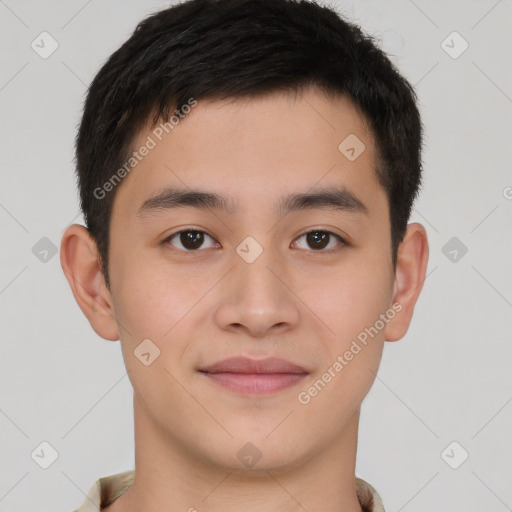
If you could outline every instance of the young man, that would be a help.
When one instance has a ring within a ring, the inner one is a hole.
[[[77,168],[82,206],[87,226],[71,225],[62,238],[61,263],[77,302],[99,337],[119,342],[134,394],[135,470],[97,480],[79,510],[116,512],[207,511],[384,511],[378,491],[354,474],[360,405],[374,382],[385,342],[398,340],[406,334],[425,275],[429,250],[424,227],[407,222],[420,184],[422,128],[413,90],[368,36],[324,6],[288,0],[191,0],[148,17],[102,68],[90,86],[77,139]]]

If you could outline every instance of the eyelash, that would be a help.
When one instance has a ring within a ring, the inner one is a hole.
[[[322,233],[327,234],[334,238],[338,240],[340,247],[332,249],[322,249],[318,250],[310,249],[311,252],[318,253],[331,253],[342,248],[348,244],[340,235],[324,229],[316,228],[303,233],[294,240],[298,240],[303,237],[311,233]],[[161,242],[164,245],[170,244],[170,241],[182,233],[191,232],[203,234],[209,236],[212,240],[216,240],[206,232],[202,230],[191,228],[186,228],[173,233]],[[174,247],[172,248],[183,253],[196,253],[205,249],[196,249],[194,250],[178,249]]]

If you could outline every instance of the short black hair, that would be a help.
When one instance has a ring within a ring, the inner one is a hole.
[[[398,71],[372,36],[364,34],[356,24],[344,20],[333,8],[305,0],[188,0],[153,14],[140,22],[131,36],[104,64],[89,87],[76,140],[76,165],[81,207],[87,227],[97,246],[106,283],[110,289],[108,272],[109,228],[115,191],[97,193],[128,160],[134,139],[148,123],[166,122],[192,98],[196,101],[205,98],[242,98],[282,91],[298,91],[314,85],[331,97],[346,94],[368,121],[377,149],[376,173],[389,201],[391,233],[391,250],[395,267],[398,246],[403,239],[413,204],[421,184],[421,155],[423,130],[413,87]]]

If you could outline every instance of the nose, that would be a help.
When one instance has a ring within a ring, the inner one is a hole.
[[[214,319],[220,329],[236,332],[244,332],[249,336],[256,338],[262,338],[268,335],[282,334],[296,326],[300,319],[299,300],[293,290],[293,278],[290,272],[286,271],[285,262],[278,259],[271,249],[265,249],[254,261],[246,260],[235,252],[233,260],[234,266],[226,277],[226,283],[215,310]]]

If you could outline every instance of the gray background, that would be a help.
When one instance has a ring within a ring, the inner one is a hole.
[[[512,137],[511,0],[451,1],[366,1],[336,3],[338,10],[378,38],[417,91],[426,130],[424,160],[425,184],[411,220],[422,222],[429,233],[431,250],[428,275],[410,330],[402,341],[386,344],[378,378],[363,405],[356,473],[378,488],[387,511],[512,511],[512,454],[511,309],[512,305],[511,242],[512,176],[510,172]],[[126,39],[144,16],[169,4],[161,1],[32,1],[0,0],[1,74],[0,84],[1,146],[0,220],[2,237],[0,260],[0,309],[2,333],[0,424],[1,462],[0,511],[75,510],[96,478],[134,468],[132,390],[124,368],[119,343],[104,341],[96,335],[77,306],[61,269],[57,250],[63,230],[71,222],[81,222],[73,172],[73,144],[86,88],[105,59]],[[46,30],[60,46],[45,60],[30,45]],[[44,440],[55,448],[59,458],[46,470],[34,462]],[[470,47],[458,56],[466,40]],[[466,450],[470,456],[456,469],[463,459]]]

